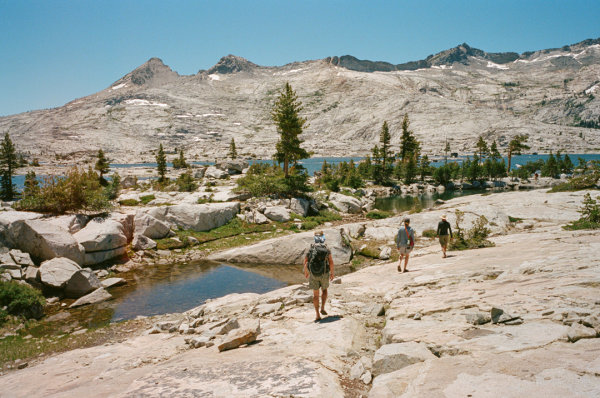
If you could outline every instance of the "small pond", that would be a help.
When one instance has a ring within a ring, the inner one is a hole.
[[[438,193],[415,195],[401,195],[381,198],[377,198],[375,202],[375,208],[379,210],[397,213],[408,211],[412,209],[418,204],[421,208],[425,209],[433,207],[438,199],[445,201],[457,197],[473,195],[494,192],[504,192],[503,190],[497,191],[491,191],[483,189],[474,189],[472,190],[465,190],[447,191],[443,193]]]
[[[71,321],[76,320],[84,327],[98,327],[113,322],[136,318],[138,316],[149,316],[162,314],[183,312],[201,305],[208,299],[218,298],[231,293],[264,293],[304,281],[301,266],[241,266],[202,261],[185,264],[154,265],[140,271],[133,272],[128,275],[129,284],[109,289],[114,299],[100,304],[71,310],[73,317]]]

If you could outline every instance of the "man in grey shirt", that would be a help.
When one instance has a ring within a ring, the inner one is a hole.
[[[415,241],[415,237],[414,230],[409,226],[410,222],[410,218],[405,218],[403,222],[405,224],[399,228],[398,234],[396,237],[396,243],[399,253],[399,262],[397,267],[398,271],[403,273],[407,271],[407,265],[409,258],[410,253],[414,247]],[[404,258],[404,265],[402,268],[402,261]]]

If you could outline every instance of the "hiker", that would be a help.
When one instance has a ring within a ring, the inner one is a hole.
[[[315,323],[321,320],[321,315],[328,315],[325,309],[325,305],[327,298],[327,290],[329,285],[329,281],[334,279],[334,265],[331,253],[325,244],[325,237],[322,231],[317,231],[314,235],[314,242],[310,247],[304,259],[304,276],[309,279],[309,286],[313,291],[313,302],[316,313]],[[321,307],[319,312],[319,287],[322,291],[321,302]]]
[[[441,216],[441,220],[438,224],[436,236],[438,236],[439,242],[441,246],[443,254],[443,258],[447,258],[446,251],[449,243],[452,237],[452,232],[450,223],[446,220],[446,216],[445,214]]]
[[[406,272],[410,253],[414,247],[415,239],[414,230],[409,226],[410,222],[410,218],[405,218],[403,221],[404,225],[400,227],[398,233],[396,237],[396,245],[400,255],[397,269],[400,272]],[[404,258],[404,265],[402,268],[402,261]]]

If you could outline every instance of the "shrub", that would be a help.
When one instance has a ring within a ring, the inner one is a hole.
[[[306,230],[310,230],[315,228],[319,226],[320,225],[319,222],[315,221],[306,221],[302,223],[302,229]]]
[[[486,217],[482,215],[474,224],[472,229],[464,232],[459,224],[463,222],[464,213],[459,210],[455,210],[456,218],[456,222],[454,230],[454,236],[449,246],[450,250],[463,250],[495,246],[494,243],[486,239],[491,231],[487,227],[488,221]]]
[[[426,238],[435,238],[437,235],[437,231],[433,229],[427,229],[422,232],[422,236]]]
[[[374,210],[376,211],[371,211],[366,214],[366,217],[372,219],[384,219],[390,217],[392,214],[388,212],[384,211]]]
[[[123,206],[135,206],[139,204],[140,202],[135,199],[127,199],[119,201],[119,204]]]
[[[10,314],[27,318],[40,318],[43,314],[43,307],[45,303],[45,300],[41,292],[31,287],[19,284],[15,282],[0,282],[0,307],[6,306],[6,312]]]
[[[287,178],[284,175],[283,171],[279,166],[262,163],[256,163],[251,166],[245,176],[237,180],[237,191],[247,192],[253,196],[267,196],[288,197],[301,196],[304,192],[308,192],[311,188],[307,185],[308,175],[301,167],[292,167]]]
[[[197,184],[196,184],[192,175],[191,172],[187,172],[182,174],[177,178],[176,183],[178,186],[180,192],[191,192],[196,190],[197,188]]]
[[[43,212],[47,212],[57,214],[63,214],[69,211],[85,210],[88,211],[98,211],[109,210],[111,206],[109,199],[100,183],[98,175],[90,168],[87,172],[74,167],[68,171],[67,176],[61,177],[55,176],[45,177],[39,191],[25,197],[15,205],[16,209]]]
[[[152,195],[145,195],[140,197],[140,201],[143,205],[147,205],[150,202],[155,199],[155,195],[151,194]]]
[[[117,198],[118,196],[119,191],[121,187],[120,185],[121,183],[121,178],[119,174],[115,172],[112,176],[111,182],[104,188],[104,192],[108,199],[113,200]]]
[[[2,326],[8,319],[8,314],[4,309],[0,308],[0,326]]]
[[[582,206],[579,211],[580,215],[580,219],[566,226],[565,225],[565,229],[573,230],[586,229],[600,229],[600,204],[597,202],[600,201],[600,195],[596,199],[598,200],[593,199],[589,193],[585,193],[583,201]]]
[[[580,190],[591,189],[595,188],[597,182],[600,177],[600,173],[594,173],[590,174],[578,176],[572,178],[566,182],[562,183],[551,188],[549,192],[554,193],[554,192],[575,191]]]

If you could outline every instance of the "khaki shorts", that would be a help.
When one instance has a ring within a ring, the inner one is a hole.
[[[439,238],[439,242],[441,246],[447,246],[450,240],[450,235],[440,235]]]
[[[314,276],[311,272],[309,275],[309,288],[313,290],[317,290],[320,288],[324,290],[328,289],[329,283],[329,273],[325,273],[319,276]]]
[[[399,246],[398,249],[399,253],[403,255],[408,254],[412,251],[412,247],[410,246]]]

